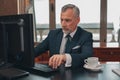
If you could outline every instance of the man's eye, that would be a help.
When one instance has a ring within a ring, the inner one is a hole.
[[[72,20],[68,19],[61,19],[61,23],[62,21],[69,22]]]
[[[64,21],[69,22],[72,20],[67,19]]]
[[[60,20],[63,21],[63,19]]]

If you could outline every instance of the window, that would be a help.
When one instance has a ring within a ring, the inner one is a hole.
[[[112,38],[110,38],[108,37],[107,41],[112,43],[110,44],[113,45],[116,47],[118,47],[118,38],[119,32],[118,34],[120,27],[120,9],[119,11],[120,3],[119,5],[120,1],[120,0],[108,0],[108,5],[107,3],[108,8],[107,17],[107,24],[112,23],[113,25],[112,24],[113,29],[112,34],[109,34],[109,32],[106,33],[110,36],[112,36]],[[120,37],[119,36],[119,38],[120,38]]]
[[[36,24],[37,38],[37,42],[41,41],[47,36],[49,29],[49,0],[34,0],[34,4],[35,14]]]
[[[107,46],[105,45],[104,47],[108,47],[113,46],[111,47],[118,46],[118,38],[120,31],[118,31],[120,26],[120,10],[118,10],[119,5],[120,1],[118,0],[107,0],[107,15],[107,19],[105,18],[106,15],[106,9],[103,8],[106,8],[106,4],[103,3],[106,2],[106,0],[74,0],[34,0],[36,21],[37,36],[37,41],[40,41],[44,39],[47,35],[49,31],[49,24],[56,24],[56,28],[61,28],[60,23],[60,17],[61,7],[66,4],[71,3],[77,5],[80,9],[80,14],[81,20],[78,26],[82,27],[83,28],[88,31],[93,33],[93,37],[94,43],[93,42],[94,47],[99,47],[101,46],[100,43],[107,43]],[[48,20],[54,20],[54,18],[48,19],[52,16],[48,16],[50,15],[49,9],[50,5],[49,6],[50,2],[51,1],[56,5],[51,7],[55,7],[55,14],[52,14],[56,16],[55,19],[56,17],[55,22],[57,23],[52,23]],[[100,32],[100,20],[102,20],[101,24],[105,23],[106,24],[106,19],[107,21],[107,35],[106,37],[106,32],[104,33],[103,38],[102,36],[100,40],[100,35],[102,33],[102,29],[104,32],[105,30],[104,26],[106,26],[106,25],[102,25],[101,28],[101,33]],[[103,15],[105,15],[105,16],[100,16],[100,13]],[[102,8],[101,8],[100,4],[101,5],[102,3]],[[100,12],[100,8],[102,9],[101,12]],[[99,41],[101,40],[102,42]],[[119,42],[120,44],[120,41]]]

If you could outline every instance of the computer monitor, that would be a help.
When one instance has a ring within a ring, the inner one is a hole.
[[[33,18],[32,14],[21,14],[17,15],[12,15],[4,16],[0,16],[0,62],[4,63],[2,62],[9,63],[7,62],[17,65],[21,65],[27,67],[32,67],[34,64],[34,56],[33,58],[34,54],[34,48],[33,31]]]

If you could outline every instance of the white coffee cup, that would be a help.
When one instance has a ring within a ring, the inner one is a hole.
[[[84,60],[85,64],[89,66],[90,67],[96,67],[99,63],[99,58],[97,57],[90,57]]]

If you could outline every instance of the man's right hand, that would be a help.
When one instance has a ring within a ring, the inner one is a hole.
[[[53,69],[57,69],[60,65],[65,63],[66,61],[66,55],[64,54],[55,54],[57,55],[52,55],[54,56],[50,57],[49,62],[49,67],[50,65]]]

